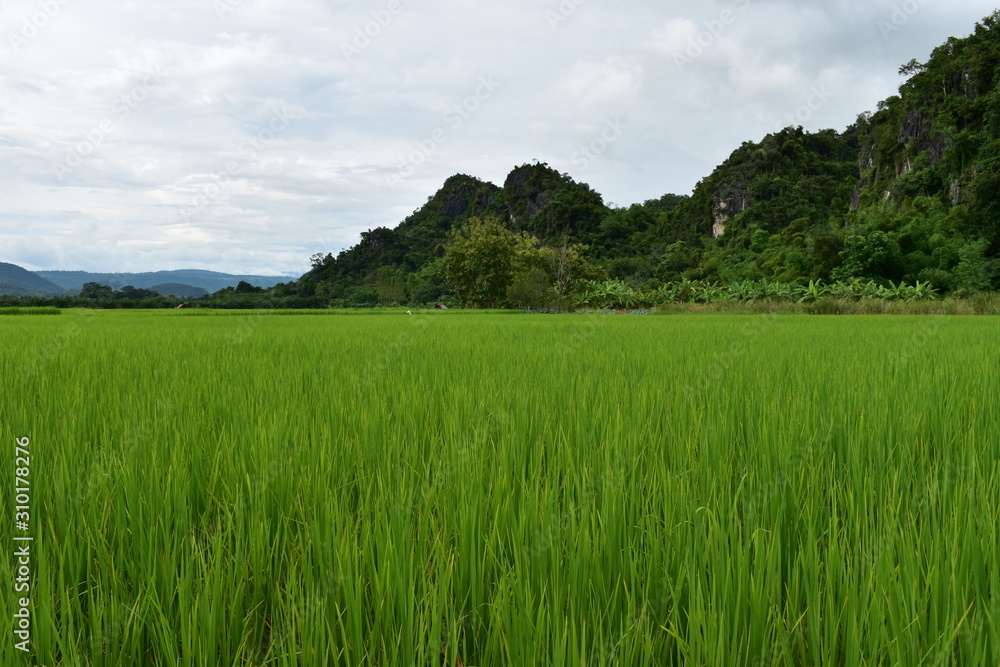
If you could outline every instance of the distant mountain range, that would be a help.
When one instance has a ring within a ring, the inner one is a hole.
[[[17,265],[0,262],[0,294],[6,294],[15,296],[59,294],[65,290],[60,286],[35,274]]]
[[[203,270],[180,270],[139,273],[96,273],[80,271],[42,271],[32,272],[14,264],[0,262],[0,293],[16,296],[41,295],[56,295],[80,290],[86,282],[95,282],[104,284],[116,289],[129,285],[137,288],[150,289],[165,294],[174,294],[187,297],[216,292],[227,287],[235,287],[242,281],[263,288],[269,288],[281,283],[295,280],[289,277],[277,276],[235,275]]]

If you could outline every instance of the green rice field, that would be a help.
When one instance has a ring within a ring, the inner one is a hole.
[[[271,314],[185,311],[91,312],[65,310],[57,317],[19,316],[0,320],[0,426],[5,587],[0,612],[15,629],[18,535],[31,534],[30,656],[10,630],[0,642],[0,665],[176,665],[522,666],[1000,665],[1000,318],[928,316],[688,315],[539,315],[492,313]],[[15,530],[16,439],[30,438],[30,529]]]

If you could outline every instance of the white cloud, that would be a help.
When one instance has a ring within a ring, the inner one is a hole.
[[[621,105],[628,104],[641,88],[642,69],[640,65],[629,63],[617,56],[601,62],[586,62],[582,61],[574,63],[559,88],[574,101],[581,104],[592,105],[611,101]]]

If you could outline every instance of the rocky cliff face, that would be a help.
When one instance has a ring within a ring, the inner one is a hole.
[[[861,195],[864,188],[868,186],[871,182],[878,180],[879,175],[879,171],[877,167],[878,154],[878,150],[876,146],[872,145],[868,147],[862,147],[860,151],[859,162],[859,169],[861,176],[852,194],[851,210],[858,210],[861,206]]]
[[[898,143],[905,145],[912,139],[917,140],[918,144],[926,145],[929,141],[930,127],[931,119],[924,114],[920,109],[911,109],[904,117],[900,131],[897,140]]]
[[[971,72],[972,68],[971,64],[967,64],[960,70],[952,71],[947,75],[945,83],[946,94],[963,96],[969,100],[977,99],[980,95],[980,91],[972,76]]]
[[[442,209],[442,215],[452,219],[456,219],[469,213],[480,215],[489,210],[496,200],[499,193],[481,189],[471,194],[468,187],[455,187],[446,193],[443,198]]]
[[[512,171],[505,180],[503,196],[511,226],[517,231],[524,231],[541,239],[569,236],[587,243],[598,232],[601,221],[608,212],[601,196],[584,183],[577,183],[567,174],[563,174],[543,163],[521,165]]]
[[[713,223],[712,234],[716,239],[721,237],[725,234],[727,222],[737,214],[745,211],[749,208],[751,200],[749,193],[739,187],[726,186],[717,190],[712,199],[712,217]]]
[[[912,109],[905,116],[897,140],[900,145],[904,147],[913,142],[912,148],[921,153],[926,153],[933,164],[937,163],[943,156],[946,150],[952,145],[952,141],[946,136],[941,134],[935,134],[932,129],[932,118],[919,109]],[[903,159],[897,170],[897,177],[909,173],[911,166],[911,161],[909,157]]]
[[[984,142],[983,136],[975,134],[988,130],[989,109],[995,103],[997,86],[996,63],[999,55],[997,21],[1000,17],[999,11],[977,26],[975,35],[962,39],[951,38],[948,43],[934,50],[930,60],[923,64],[913,60],[899,71],[912,76],[900,88],[900,94],[885,100],[860,128],[863,136],[859,159],[860,179],[852,204],[855,209],[884,200],[913,196],[914,189],[904,182],[902,187],[897,187],[902,179],[912,178],[914,170],[926,171],[928,161],[941,182],[938,194],[956,204],[968,202],[971,196],[967,185],[975,180],[974,165],[977,151],[975,144]]]
[[[531,218],[537,215],[551,200],[555,185],[561,181],[561,177],[558,173],[544,165],[523,165],[513,170],[506,179],[503,187],[511,219]]]

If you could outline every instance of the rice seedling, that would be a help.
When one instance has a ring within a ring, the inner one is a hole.
[[[32,438],[33,520],[32,645],[39,665],[667,665],[996,665],[1000,656],[1000,386],[995,318],[899,317],[806,318],[763,315],[561,316],[494,314],[268,315],[108,311],[64,337],[69,318],[13,318],[0,329],[0,442]],[[10,640],[0,643],[0,664],[28,664]],[[0,612],[12,619],[15,595],[0,595]],[[42,357],[44,372],[23,374],[18,367]],[[13,525],[13,497],[3,501],[4,525]],[[13,489],[13,454],[1,477]],[[14,573],[12,549],[5,549],[5,568]]]

